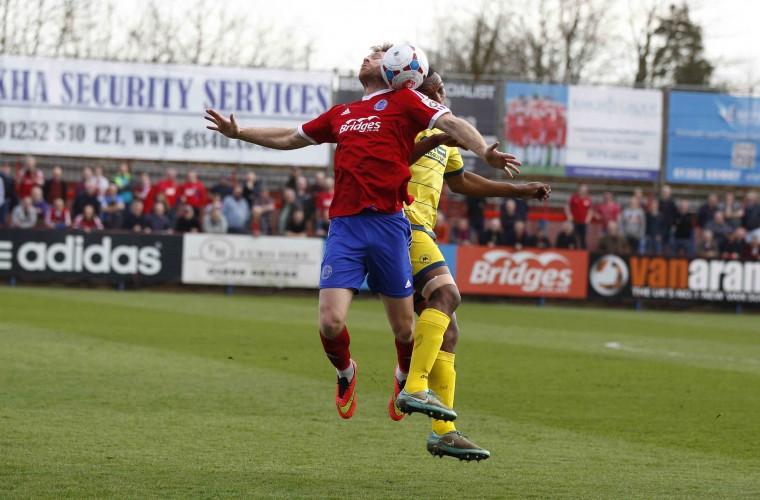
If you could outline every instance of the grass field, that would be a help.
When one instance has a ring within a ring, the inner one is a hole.
[[[395,424],[384,413],[396,356],[379,301],[357,300],[349,315],[353,354],[359,365],[357,414],[349,421],[340,420],[334,408],[334,371],[324,357],[316,332],[316,299],[306,298],[96,291],[0,287],[0,497],[140,497],[487,498],[653,498],[660,497],[751,498],[760,496],[760,317],[475,304],[462,305],[459,315],[462,332],[457,361],[459,429],[492,452],[492,459],[477,464],[433,458],[424,450],[430,422],[417,414]]]

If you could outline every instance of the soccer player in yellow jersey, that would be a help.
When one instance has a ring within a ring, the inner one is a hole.
[[[428,389],[434,391],[445,405],[453,408],[456,373],[454,369],[455,349],[459,332],[454,312],[461,298],[453,278],[435,241],[434,227],[436,222],[438,205],[444,181],[454,192],[471,196],[500,197],[545,200],[551,192],[550,186],[536,182],[519,185],[489,180],[464,170],[461,155],[448,135],[436,129],[422,131],[417,137],[411,169],[412,176],[408,189],[415,199],[413,204],[404,208],[413,228],[410,255],[413,268],[414,284],[417,294],[415,308],[420,315],[414,335],[415,344],[408,375],[396,368],[393,394],[388,405],[390,418],[401,421],[405,413],[415,412],[414,399]],[[464,460],[482,460],[491,456],[488,451],[476,445],[457,431],[452,421],[432,420],[432,431],[427,440],[427,449],[432,455],[450,456]],[[434,101],[443,103],[446,97],[442,78],[431,68],[428,76],[418,90]]]

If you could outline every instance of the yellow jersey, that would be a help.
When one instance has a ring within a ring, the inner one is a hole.
[[[410,221],[412,229],[424,231],[434,238],[433,229],[436,223],[439,201],[445,178],[464,173],[464,165],[458,148],[441,145],[434,148],[417,160],[410,168],[412,177],[408,185],[408,191],[415,199],[414,203],[410,206],[405,205],[404,210],[407,217]],[[424,140],[435,134],[442,133],[440,129],[429,129],[421,132],[416,136],[415,143]]]

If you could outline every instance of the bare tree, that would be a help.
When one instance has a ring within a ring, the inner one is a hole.
[[[478,78],[486,74],[502,74],[529,79],[559,81],[575,83],[581,80],[588,65],[605,50],[605,36],[603,29],[608,16],[610,0],[597,0],[591,3],[584,0],[531,0],[519,5],[509,3],[489,2],[483,3],[455,30],[450,30],[450,24],[436,23],[447,28],[437,33],[437,45],[431,52],[445,70],[458,73],[469,73]]]
[[[190,5],[177,10],[171,2],[152,0],[135,5],[130,14],[131,22],[116,18],[117,0],[0,0],[0,54],[119,60],[136,62],[232,65],[308,68],[311,51],[308,42],[298,44],[290,34],[297,30],[297,26],[275,26],[271,19],[259,18],[252,24],[244,24],[246,20],[238,10],[230,9],[228,5],[211,0],[196,0]]]

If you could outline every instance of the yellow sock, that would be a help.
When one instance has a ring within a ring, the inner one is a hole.
[[[443,337],[450,321],[449,316],[439,310],[427,308],[421,314],[415,328],[414,335],[414,347],[408,377],[405,388],[407,392],[412,393],[428,390],[428,377],[438,354],[443,341]]]
[[[443,351],[439,351],[438,355],[429,376],[429,388],[435,392],[440,398],[443,403],[453,409],[455,391],[456,373],[454,367],[455,354]],[[439,434],[444,434],[452,431],[456,429],[454,423],[432,419],[432,430]]]

